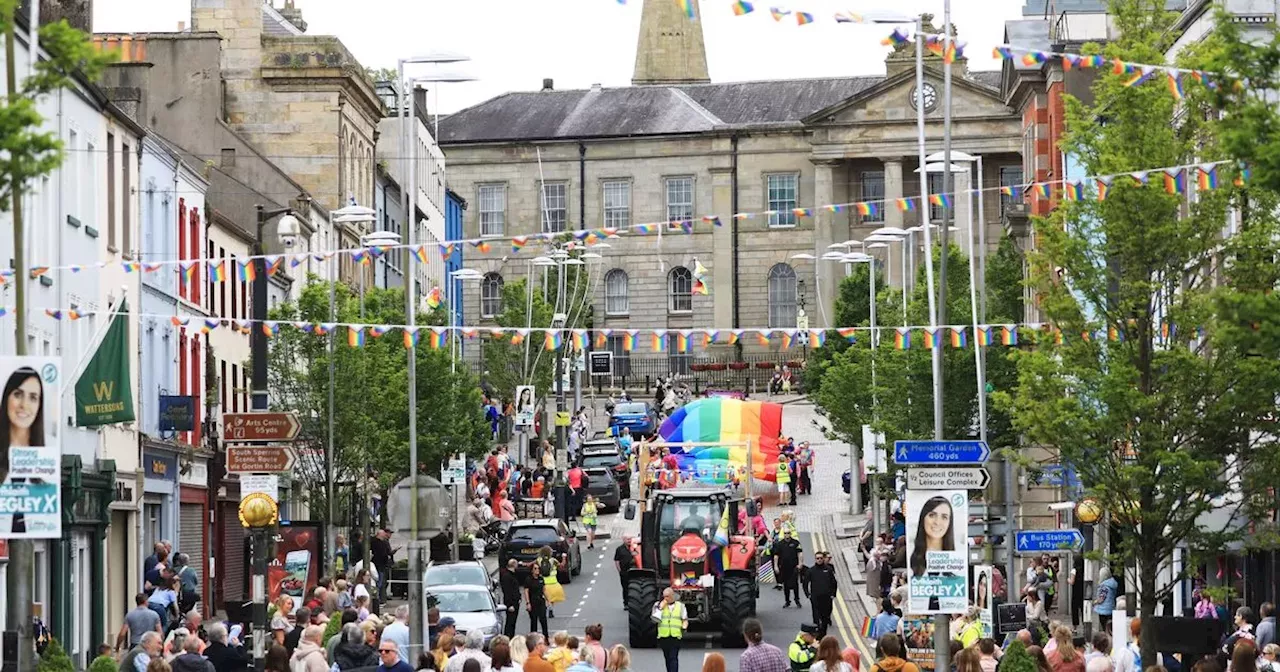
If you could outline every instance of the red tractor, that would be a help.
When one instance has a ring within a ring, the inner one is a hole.
[[[651,620],[652,609],[666,587],[671,587],[686,607],[690,624],[717,624],[722,632],[722,647],[745,647],[741,631],[742,621],[755,615],[759,591],[757,583],[757,540],[749,534],[738,534],[738,516],[740,505],[748,509],[748,517],[754,514],[755,501],[737,499],[731,491],[692,485],[652,492],[646,511],[642,515],[640,537],[631,546],[635,566],[627,571],[626,602],[629,620],[630,645],[634,648],[652,648],[657,644],[657,624]],[[719,528],[727,509],[728,531]],[[627,507],[627,519],[634,519],[635,507]]]

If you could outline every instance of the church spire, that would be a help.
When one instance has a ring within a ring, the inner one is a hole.
[[[684,0],[692,5],[696,19],[690,19],[676,0],[644,0],[633,80],[633,85],[710,83],[698,0]]]

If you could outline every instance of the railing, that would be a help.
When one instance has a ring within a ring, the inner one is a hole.
[[[658,379],[687,383],[696,396],[707,390],[726,390],[745,393],[752,396],[767,394],[769,383],[776,369],[786,366],[793,370],[792,389],[798,391],[800,383],[800,370],[804,365],[807,352],[798,348],[786,356],[770,355],[745,355],[741,358],[672,354],[668,356],[613,356],[613,376],[590,376],[585,371],[582,375],[584,388],[594,387],[598,395],[625,390],[633,395],[654,393]],[[471,371],[478,375],[481,371],[478,363],[470,360]]]

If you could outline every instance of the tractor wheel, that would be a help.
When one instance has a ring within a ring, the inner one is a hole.
[[[626,602],[628,615],[630,644],[632,648],[652,648],[656,646],[657,634],[657,625],[651,619],[653,607],[659,598],[656,580],[650,576],[633,576],[627,582]]]
[[[755,611],[755,600],[753,594],[753,581],[745,576],[729,576],[723,579],[719,609],[723,628],[722,647],[741,648],[746,644],[742,631],[742,624],[748,618],[752,617]]]

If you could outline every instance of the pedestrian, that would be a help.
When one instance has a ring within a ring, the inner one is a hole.
[[[290,660],[287,652],[282,645],[274,644],[269,647],[264,659],[264,668],[265,672],[290,672]]]
[[[998,661],[996,657],[996,645],[994,640],[990,638],[984,638],[978,641],[976,649],[978,653],[978,664],[982,672],[996,672]]]
[[[789,668],[786,656],[776,647],[765,642],[761,622],[755,618],[748,618],[743,621],[742,631],[747,644],[747,649],[740,655],[739,672],[786,672]]]
[[[606,652],[601,642],[603,635],[603,625],[597,624],[588,625],[584,630],[584,642],[582,646],[583,651],[588,652],[589,656],[588,660],[598,672],[603,670],[606,664],[607,656]]]
[[[1107,658],[1109,668],[1110,662],[1111,640],[1106,630],[1099,630],[1093,634],[1090,644],[1092,650],[1084,655],[1084,660],[1087,671],[1092,661],[1096,658]]]
[[[726,668],[726,661],[723,655],[717,652],[705,654],[701,672],[725,672]]]
[[[1280,672],[1280,644],[1270,643],[1263,648],[1263,657],[1259,662],[1259,669],[1263,672]]]
[[[517,617],[522,595],[522,586],[516,571],[519,563],[513,558],[508,560],[507,565],[500,569],[499,582],[502,594],[503,604],[506,608],[504,619],[504,633],[509,639],[515,636]]]
[[[779,505],[784,506],[790,503],[789,499],[791,475],[790,474],[787,455],[783,454],[779,458],[776,466],[775,477],[776,484],[779,495]]]
[[[438,636],[431,652],[438,670],[444,670],[450,657],[453,655],[454,645],[454,634],[451,632],[441,632]]]
[[[523,666],[523,672],[555,672],[554,667],[544,659],[547,649],[547,641],[545,635],[534,632],[529,634],[525,639],[529,654]]]
[[[184,641],[181,649],[170,662],[172,672],[215,672],[214,665],[201,654],[202,644],[198,638],[191,636]]]
[[[548,618],[554,618],[554,605],[565,600],[565,592],[559,581],[559,572],[563,567],[563,559],[559,560],[553,557],[551,546],[543,546],[539,551],[539,556],[535,564],[539,565],[544,586],[544,595]]]
[[[289,617],[292,615],[294,602],[292,598],[286,595],[280,597],[276,604],[276,610],[270,622],[270,628],[273,638],[277,644],[284,645],[286,636],[293,628],[289,621]]]
[[[631,547],[632,537],[624,537],[615,550],[615,555],[614,560],[621,586],[622,600],[624,609],[627,603],[628,571],[634,566],[635,562]]]
[[[956,672],[982,672],[979,651],[975,648],[962,648],[952,654],[953,666]]]
[[[389,529],[383,528],[376,533],[371,543],[371,561],[373,566],[377,571],[377,600],[380,605],[386,601],[386,588],[391,568],[394,563],[394,552],[390,543],[391,533]]]
[[[582,524],[587,528],[588,549],[594,549],[594,541],[598,520],[598,508],[594,496],[587,493],[581,511]]]
[[[409,660],[410,635],[409,618],[410,609],[408,605],[400,605],[395,609],[394,616],[395,620],[385,627],[381,636],[382,641],[394,641],[400,648],[400,658],[405,661]]]
[[[871,639],[877,640],[883,635],[897,632],[900,615],[889,597],[886,597],[881,599],[881,612],[874,618],[870,632]]]
[[[141,636],[138,643],[129,650],[121,661],[119,668],[120,672],[145,672],[152,660],[162,660],[163,644],[161,633],[154,631],[146,631]]]
[[[776,574],[778,582],[783,586],[784,598],[784,608],[791,607],[791,598],[793,594],[797,608],[802,606],[799,585],[799,569],[800,561],[803,551],[797,539],[789,533],[784,533],[783,538],[775,544],[773,553],[776,560]]]
[[[1085,672],[1085,666],[1083,658],[1074,647],[1072,629],[1064,625],[1055,628],[1051,635],[1057,646],[1047,657],[1052,672]]]
[[[631,665],[631,659],[629,651],[623,644],[617,644],[610,650],[608,660],[605,668],[605,672],[632,672]]]
[[[963,616],[959,631],[958,639],[964,648],[968,648],[976,644],[983,634],[983,626],[981,620],[981,612],[976,605],[970,605]],[[1070,636],[1067,641],[1070,642]]]
[[[543,638],[548,636],[548,622],[545,589],[546,585],[542,576],[540,563],[535,562],[530,567],[530,572],[524,586],[524,597],[525,607],[530,619],[530,631],[536,632],[540,623]]]
[[[501,635],[496,637],[491,641],[489,653],[490,657],[490,665],[492,672],[519,672],[520,668],[513,661],[511,650],[510,639]]]
[[[514,666],[518,672],[522,669],[529,656],[529,652],[527,644],[527,639],[525,635],[519,635],[510,639],[510,646],[511,658]]]
[[[380,662],[376,669],[376,672],[414,672],[412,667],[405,661],[400,658],[399,647],[393,642],[388,641],[379,643],[378,650],[379,658]]]
[[[688,626],[688,613],[683,603],[676,601],[674,589],[667,587],[663,592],[661,600],[654,605],[652,617],[657,623],[657,638],[658,646],[663,652],[666,672],[678,672],[679,664],[679,652],[683,635]]]
[[[1231,634],[1223,638],[1222,652],[1228,659],[1232,658],[1234,649],[1240,641],[1255,641],[1255,636],[1252,630],[1253,611],[1248,607],[1242,606],[1236,610],[1233,622],[1235,629]],[[1257,653],[1255,644],[1255,659]]]
[[[576,653],[574,661],[567,670],[570,672],[597,672],[597,668],[590,662],[591,654],[584,649],[579,649]]]
[[[244,672],[254,665],[252,657],[239,642],[230,638],[226,625],[220,622],[213,622],[208,626],[207,634],[209,641],[204,652],[205,657],[213,664],[215,672]]]
[[[1270,602],[1263,602],[1259,609],[1259,614],[1260,620],[1256,628],[1255,635],[1256,643],[1259,649],[1265,653],[1266,646],[1277,641],[1276,638],[1276,619],[1274,615],[1275,609],[1274,604]]]
[[[1099,580],[1093,605],[1094,612],[1098,615],[1101,631],[1110,632],[1112,616],[1116,603],[1118,584],[1108,567],[1104,566],[1099,569],[1098,575]]]
[[[573,659],[573,653],[570,649],[569,642],[570,638],[568,632],[562,630],[554,633],[551,639],[554,644],[547,652],[545,656],[546,661],[551,663],[556,672],[566,672]]]
[[[147,595],[142,591],[135,595],[135,608],[126,614],[124,623],[118,633],[115,644],[115,651],[118,652],[122,649],[128,650],[138,646],[143,635],[147,632],[163,633],[160,617],[156,612],[149,608]]]
[[[803,672],[808,671],[817,654],[815,643],[815,635],[817,631],[817,626],[807,623],[801,625],[801,630],[788,647],[788,656],[791,672]]]
[[[844,661],[838,640],[833,636],[824,636],[819,642],[815,659],[810,668],[810,672],[859,672],[852,668]]]
[[[825,638],[831,623],[835,595],[838,589],[838,582],[836,573],[829,554],[823,551],[816,553],[814,566],[809,569],[808,575],[809,595],[811,602],[811,615],[819,630],[818,634],[819,638]]]
[[[162,631],[167,632],[171,621],[176,621],[176,613],[177,595],[180,589],[180,584],[175,577],[162,578],[160,583],[152,592],[148,598],[148,607],[160,617]]]
[[[1227,672],[1256,672],[1258,659],[1258,650],[1253,640],[1244,639],[1237,642],[1231,653],[1230,660],[1227,668]]]
[[[1045,606],[1038,590],[1032,584],[1028,589],[1025,599],[1026,606],[1025,611],[1026,620],[1029,625],[1035,625],[1041,629],[1045,629],[1046,617]]]
[[[877,642],[877,649],[881,657],[871,668],[871,672],[920,672],[917,665],[900,657],[902,653],[902,640],[895,632],[881,636]]]
[[[292,657],[296,651],[307,626],[310,625],[311,612],[309,608],[305,607],[301,607],[296,611],[293,628],[285,635],[283,644]]]
[[[849,667],[852,672],[859,672],[861,668],[861,656],[857,649],[851,646],[844,648],[842,655],[842,659]]]
[[[451,657],[444,672],[463,672],[467,663],[475,661],[483,672],[488,672],[491,665],[490,658],[483,653],[484,637],[477,631],[473,631],[466,634],[464,648]]]
[[[179,612],[184,614],[190,612],[199,600],[198,587],[199,580],[196,571],[189,564],[189,557],[184,553],[176,553],[174,557],[173,573],[179,581],[178,606]]]
[[[290,669],[296,672],[329,672],[330,666],[326,663],[323,645],[323,627],[316,625],[306,625],[300,621],[298,626],[304,630],[295,651],[290,659]]]
[[[376,649],[365,642],[365,634],[360,626],[352,621],[343,625],[338,633],[339,641],[333,648],[332,654],[328,657],[340,672],[375,666],[379,663],[379,655]]]

